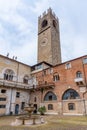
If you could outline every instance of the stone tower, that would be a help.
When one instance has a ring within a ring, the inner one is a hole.
[[[58,19],[52,11],[50,7],[47,11],[47,12],[48,13],[44,12],[42,17],[41,15],[38,19],[38,63],[43,62],[41,61],[45,61],[53,65],[60,64],[61,62],[61,55],[60,40],[59,27],[59,23]]]

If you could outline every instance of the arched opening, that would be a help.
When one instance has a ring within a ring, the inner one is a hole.
[[[42,27],[46,27],[48,23],[49,22],[45,19],[44,21],[43,19],[42,26]]]
[[[57,25],[56,21],[54,19],[53,21],[53,26],[56,27]]]
[[[10,69],[6,69],[4,73],[4,80],[8,80],[12,81],[14,76],[14,71]]]
[[[69,89],[65,91],[62,97],[62,100],[75,99],[80,98],[79,94],[73,89]]]
[[[82,78],[82,72],[81,71],[77,71],[76,74],[76,78]]]
[[[53,81],[59,81],[60,79],[59,74],[58,73],[54,73],[53,76]]]
[[[28,84],[28,80],[29,78],[26,74],[23,79],[23,83]]]
[[[52,92],[51,91],[47,93],[44,98],[44,101],[48,101],[57,100],[57,96]]]
[[[15,107],[15,114],[18,114],[19,112],[19,104],[16,104]]]

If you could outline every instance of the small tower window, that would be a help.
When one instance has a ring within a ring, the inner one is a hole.
[[[47,19],[46,21],[45,19],[42,23],[42,27],[46,27],[48,23]]]
[[[56,22],[57,21],[53,20],[53,26],[56,27]]]

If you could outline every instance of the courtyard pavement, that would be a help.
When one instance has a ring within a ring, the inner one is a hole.
[[[56,116],[58,115],[54,116],[50,115],[47,115],[43,116],[44,119],[46,123],[45,123],[41,125],[25,126],[24,125],[18,126],[11,126],[11,123],[14,122],[15,122],[15,120],[16,116],[6,116],[0,117],[0,130],[87,130],[87,116]]]

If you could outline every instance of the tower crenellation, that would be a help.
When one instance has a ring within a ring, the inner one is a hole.
[[[49,10],[43,12],[43,14],[38,17],[39,22],[43,17],[47,15],[52,15],[57,21],[58,19],[58,18],[54,12],[53,12],[51,8],[47,9]]]

